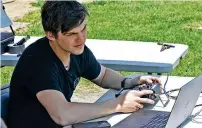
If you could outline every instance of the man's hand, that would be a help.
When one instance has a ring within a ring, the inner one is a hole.
[[[159,78],[150,76],[138,76],[140,77],[136,77],[130,80],[130,85],[128,86],[131,86],[141,84],[150,84],[155,83],[160,85],[161,87],[161,80]]]
[[[121,95],[117,98],[118,104],[116,108],[116,112],[122,112],[126,113],[127,112],[131,112],[138,111],[138,110],[143,108],[143,104],[147,103],[150,104],[154,104],[154,101],[150,99],[146,98],[139,98],[142,96],[147,94],[151,94],[154,93],[150,90],[146,90],[140,91],[131,90],[126,93],[122,95]]]

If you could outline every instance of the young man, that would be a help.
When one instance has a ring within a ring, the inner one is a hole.
[[[75,103],[70,101],[72,95],[81,76],[91,81],[104,88],[120,89],[122,83],[122,86],[129,87],[136,84],[145,83],[160,82],[158,78],[148,77],[140,77],[132,79],[126,79],[118,73],[99,64],[90,50],[85,44],[86,38],[87,25],[85,20],[88,13],[84,6],[75,1],[48,1],[43,5],[41,13],[42,23],[46,36],[46,37],[40,39],[31,45],[25,50],[17,64],[12,77],[10,91],[9,113],[8,126],[10,128],[53,128],[60,127],[96,118],[117,112],[133,112],[143,108],[143,103],[155,103],[152,100],[144,98],[139,98],[143,95],[152,93],[153,92],[148,90],[140,91],[129,91],[129,92],[111,100],[99,103]]]

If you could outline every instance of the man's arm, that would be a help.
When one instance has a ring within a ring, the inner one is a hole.
[[[100,103],[81,103],[69,102],[65,99],[64,95],[60,92],[55,90],[45,90],[38,93],[37,92],[37,97],[40,103],[44,106],[51,117],[56,123],[63,126],[72,124],[88,120],[100,117],[106,115],[116,112],[116,108],[117,104],[118,104],[116,100],[112,101],[108,101]]]
[[[125,77],[119,74],[118,72],[111,69],[105,67],[101,65],[101,70],[99,76],[95,79],[91,81],[98,85],[104,88],[119,89],[121,88],[121,83]],[[130,87],[131,85],[131,79],[126,79],[125,84],[126,87]],[[137,78],[132,81],[134,81],[133,83],[139,84],[137,83],[138,81],[138,78]],[[137,81],[137,82],[135,82],[136,79]]]
[[[119,74],[118,72],[111,69],[105,67],[101,65],[101,70],[99,76],[95,79],[91,81],[93,82],[100,86],[104,88],[119,89],[121,88],[121,83],[124,79],[125,77]],[[160,84],[161,86],[161,82],[159,78],[150,76],[140,76],[142,75],[138,76],[134,78],[126,79],[125,82],[124,87],[131,87],[132,85],[143,84],[150,83],[150,84],[154,82]]]
[[[118,112],[133,112],[138,110],[143,107],[142,103],[148,103],[152,104],[155,102],[151,100],[144,98],[139,98],[143,95],[152,93],[153,92],[148,90],[140,91],[130,91],[112,100],[110,100],[98,103],[79,103],[69,102],[67,101],[62,93],[56,90],[43,90],[45,91],[41,91],[36,94],[37,98],[39,101],[45,108],[54,122],[60,125],[64,126],[84,121],[97,118],[100,117],[113,113]]]

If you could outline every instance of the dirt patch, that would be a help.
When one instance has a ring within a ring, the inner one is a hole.
[[[82,102],[89,103],[93,103],[98,99],[105,93],[108,91],[106,90],[101,90],[97,93],[86,93],[82,92],[76,93],[72,96],[71,101],[74,102]]]
[[[5,10],[10,19],[13,21],[17,19],[21,18],[26,14],[30,12],[41,8],[34,7],[30,4],[32,3],[36,1],[37,0],[3,0],[3,5],[5,6]]]

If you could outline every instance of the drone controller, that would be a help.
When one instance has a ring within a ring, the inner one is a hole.
[[[165,107],[166,107],[169,102],[170,101],[168,96],[166,94],[167,99],[168,100],[164,103],[160,96],[162,94],[161,91],[160,85],[156,84],[151,84],[147,85],[149,84],[144,85],[146,84],[137,86],[137,88],[136,89],[140,91],[143,90],[152,90],[153,92],[153,94],[150,94],[144,95],[140,98],[147,98],[155,101],[156,104],[159,99],[162,104],[164,108]]]
[[[160,94],[161,92],[160,85],[156,84],[143,84],[145,85],[140,85],[135,88],[136,89],[140,91],[145,90],[152,90],[153,92],[153,94],[150,94],[144,95],[140,98],[147,98],[153,100],[157,100],[157,94]]]
[[[143,98],[147,98],[155,101],[156,104],[159,99],[162,104],[164,108],[165,107],[166,107],[170,100],[168,96],[166,95],[164,95],[168,98],[167,99],[165,103],[164,102],[161,98],[160,95],[162,94],[161,92],[161,88],[159,84],[145,84],[141,85],[136,85],[129,89],[131,89],[140,91],[145,90],[151,90],[154,92],[151,94],[147,94],[140,97]],[[115,97],[118,97],[124,89],[123,87],[116,95],[115,93]]]

